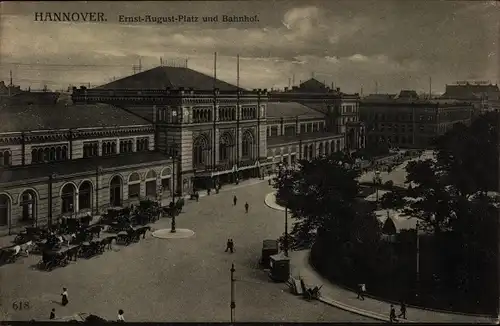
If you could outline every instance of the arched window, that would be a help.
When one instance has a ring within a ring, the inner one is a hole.
[[[134,172],[129,176],[128,187],[128,194],[129,198],[133,198],[141,196],[140,195],[140,178],[139,174]]]
[[[38,151],[38,158],[37,162],[43,162],[44,158],[44,152],[43,148],[39,148]]]
[[[161,179],[162,191],[165,192],[170,191],[171,185],[171,172],[170,168],[164,168],[161,173]]]
[[[221,137],[219,143],[219,161],[227,161],[230,157],[231,148],[235,145],[234,144],[231,133],[225,132]]]
[[[20,204],[22,212],[22,221],[31,223],[35,221],[36,219],[36,214],[37,198],[36,193],[32,190],[27,190],[23,192],[21,196],[21,200]]]
[[[207,138],[203,135],[199,135],[194,141],[193,146],[193,166],[195,167],[203,165],[207,164],[206,163],[205,151],[208,149],[208,142]]]
[[[38,150],[36,149],[32,149],[31,155],[32,163],[38,163]]]
[[[67,155],[67,146],[63,146],[62,149],[62,160],[66,160],[68,156]]]
[[[302,155],[303,159],[307,159],[308,157],[308,147],[309,146],[305,145],[304,144],[303,149]]]
[[[58,160],[58,161],[62,159],[62,150],[60,146],[59,145],[56,149],[56,160]],[[84,145],[84,149],[85,151],[85,147]],[[84,156],[85,158],[85,153]]]
[[[88,181],[84,181],[80,186],[78,196],[79,210],[86,209],[91,209],[92,207],[92,184]]]
[[[50,158],[50,150],[48,147],[43,149],[43,161],[45,162],[49,162]]]
[[[122,178],[118,175],[114,177],[113,178],[110,183],[110,202],[111,206],[116,207],[117,207],[121,206],[122,202]]]
[[[311,160],[314,156],[312,155],[314,155],[313,152],[314,154],[313,150],[313,146],[314,145],[310,144],[308,149],[309,151],[308,155]]]
[[[329,143],[325,143],[324,149],[325,153],[325,156],[328,156],[330,153],[329,154],[330,148],[328,144]]]
[[[55,161],[56,159],[56,149],[53,147],[51,147],[50,150],[50,155],[49,160],[51,161]]]
[[[11,165],[11,156],[10,151],[6,150],[7,151],[0,152],[0,166],[4,166],[6,167]]]
[[[338,141],[337,139],[336,144],[337,151],[341,151],[341,143],[339,139]]]
[[[154,170],[149,170],[146,176],[146,197],[151,197],[155,198],[156,197],[157,187],[156,178],[156,174]]]
[[[247,130],[243,133],[242,140],[242,157],[247,158],[253,158],[254,153],[253,152],[254,141],[253,136],[251,132]]]
[[[11,203],[10,199],[7,195],[3,194],[0,194],[0,226],[6,226],[9,224]]]
[[[318,154],[320,157],[323,156],[324,152],[323,154],[323,143],[320,143],[318,147]]]
[[[75,212],[75,198],[76,190],[73,184],[67,183],[62,189],[61,195],[62,203],[62,212],[63,214],[67,213],[71,213]]]

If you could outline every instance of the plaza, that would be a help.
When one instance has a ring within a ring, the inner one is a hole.
[[[285,284],[271,282],[265,272],[259,269],[258,263],[264,239],[275,239],[283,233],[284,221],[283,212],[268,208],[264,202],[265,195],[273,191],[266,181],[258,182],[254,180],[254,184],[223,188],[219,194],[202,197],[199,202],[191,201],[177,218],[177,227],[193,230],[196,235],[182,239],[158,239],[148,233],[146,239],[126,247],[115,245],[113,250],[88,260],[80,259],[66,267],[49,272],[38,271],[32,268],[41,258],[37,254],[21,259],[15,263],[0,267],[2,319],[13,320],[47,319],[51,309],[56,308],[56,316],[67,316],[82,312],[95,314],[110,320],[116,320],[118,309],[124,309],[126,321],[225,322],[230,321],[230,266],[235,263],[235,282],[236,322],[369,322],[375,320],[335,308],[317,301],[308,302],[291,294]],[[30,301],[31,310],[14,311],[11,304],[15,301]],[[67,288],[70,303],[65,308],[59,305],[62,286]],[[227,237],[235,240],[235,254],[224,252]],[[154,229],[170,228],[170,219],[164,218],[152,225]],[[232,195],[238,196],[238,206],[233,206]],[[250,206],[249,214],[245,214],[244,205],[247,201]]]

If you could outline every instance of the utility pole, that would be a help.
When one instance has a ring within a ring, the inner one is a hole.
[[[233,263],[230,270],[231,274],[231,293],[230,312],[230,319],[231,323],[234,323],[235,321],[235,306],[236,308],[235,301],[235,290],[234,283],[235,285],[234,272],[235,272],[234,263]]]
[[[289,247],[288,238],[288,213],[287,215],[288,209],[286,205],[285,210],[285,230],[284,247],[284,253],[287,258],[288,256],[288,245]]]
[[[420,285],[419,287],[420,279],[420,248],[419,229],[419,223],[417,220],[416,227],[416,294],[415,294],[417,298],[419,295],[419,291]]]

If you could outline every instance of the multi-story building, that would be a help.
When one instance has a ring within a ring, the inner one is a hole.
[[[455,84],[446,85],[446,90],[441,99],[451,99],[470,102],[478,112],[478,113],[500,109],[500,90],[498,85],[487,82],[472,82],[462,81]]]
[[[161,66],[113,82],[94,89],[74,88],[69,102],[62,100],[60,93],[58,101],[16,102],[5,104],[0,111],[0,148],[2,166],[0,178],[0,232],[15,231],[24,225],[51,223],[60,216],[98,213],[104,208],[127,205],[140,197],[167,197],[250,177],[262,176],[282,163],[292,164],[299,159],[307,159],[341,150],[354,150],[364,146],[363,126],[358,119],[358,94],[349,95],[329,89],[313,79],[289,91],[270,94],[263,89],[246,90],[184,67],[169,67]]]
[[[173,164],[169,158],[155,151],[154,125],[136,115],[106,104],[75,104],[62,101],[55,104],[3,104],[0,110],[0,159],[0,234],[15,232],[27,225],[40,225],[54,223],[60,216],[79,216],[87,213],[98,214],[101,210],[109,207],[126,205],[142,197],[156,198],[162,191],[165,197],[170,195]]]
[[[293,158],[308,158],[341,150],[354,151],[364,147],[364,126],[359,120],[359,94],[343,94],[338,87],[335,91],[313,78],[296,87],[280,92],[274,92],[270,94],[270,100],[268,107],[274,107],[273,111],[268,118],[268,135],[269,153],[281,152],[285,151],[289,152],[289,164]]]
[[[432,145],[432,141],[438,136],[443,134],[456,123],[470,124],[473,113],[472,103],[453,100],[419,100],[414,91],[403,91],[396,97],[385,95],[368,96],[361,100],[360,107],[360,118],[366,124],[367,132],[367,146],[377,146],[381,143],[387,143],[390,147],[409,148],[426,148]]]

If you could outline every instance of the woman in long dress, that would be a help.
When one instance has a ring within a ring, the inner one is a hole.
[[[68,296],[67,289],[65,288],[63,288],[63,293],[61,294],[62,298],[62,303],[61,301],[62,306],[66,306],[67,305],[69,301],[68,300]]]

